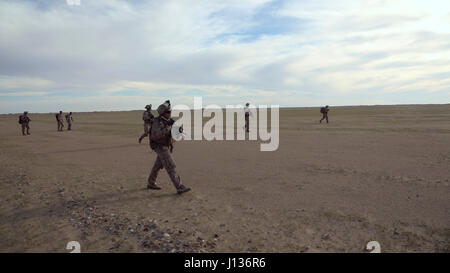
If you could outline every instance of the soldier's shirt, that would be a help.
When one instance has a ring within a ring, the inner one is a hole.
[[[151,122],[154,118],[153,114],[151,112],[145,111],[144,111],[143,115],[143,119],[145,123],[151,123]]]
[[[251,112],[249,107],[245,106],[244,109],[245,115],[248,116],[252,116],[252,112]]]
[[[151,141],[160,144],[168,146],[170,143],[171,136],[170,135],[171,130],[171,126],[168,125],[168,120],[161,116],[153,120],[152,127],[150,135],[151,137]]]
[[[22,123],[29,123],[30,119],[28,116],[21,115],[19,118],[20,119]]]

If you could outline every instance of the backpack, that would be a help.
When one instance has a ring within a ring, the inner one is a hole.
[[[56,120],[59,121],[59,114],[55,114]]]
[[[24,123],[22,121],[22,116],[19,116],[19,120],[18,123],[20,124]]]
[[[325,107],[321,107],[320,109],[320,113],[322,113],[322,114],[326,112]]]

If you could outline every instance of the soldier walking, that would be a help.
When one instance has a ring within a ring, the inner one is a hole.
[[[142,118],[144,122],[144,134],[142,134],[139,138],[139,144],[141,143],[142,139],[149,135],[150,132],[149,131],[151,127],[151,123],[153,122],[154,117],[152,113],[151,114],[151,109],[152,105],[145,105],[146,111],[143,112],[143,116]]]
[[[63,114],[61,110],[58,115],[57,113],[56,115],[56,119],[57,123],[58,131],[63,131],[64,124],[63,123]]]
[[[22,130],[22,132],[23,136],[30,135],[29,129],[30,131],[29,123],[31,120],[28,116],[28,112],[26,111],[21,115],[19,117],[19,124],[21,124]],[[26,132],[25,134],[25,130],[26,128]]]
[[[329,107],[327,104],[326,106],[321,108],[320,112],[321,112],[323,116],[321,120],[320,121],[321,124],[322,120],[326,119],[327,124],[329,122],[328,117]]]
[[[246,106],[244,107],[245,117],[245,128],[246,132],[249,132],[249,117],[251,116],[251,112],[249,108],[249,103],[246,103]]]
[[[170,154],[173,149],[173,140],[171,134],[172,125],[176,122],[171,117],[171,109],[170,102],[168,99],[164,104],[160,105],[157,109],[159,116],[153,120],[150,132],[150,147],[157,153],[157,157],[152,169],[148,178],[148,189],[157,190],[162,189],[156,185],[156,180],[159,170],[165,168],[178,194],[184,193],[190,190],[190,188],[184,186],[181,182],[181,180],[175,169],[176,165]]]
[[[68,129],[70,132],[72,124],[73,120],[72,113],[71,111],[70,113],[65,115],[66,121],[68,125]]]

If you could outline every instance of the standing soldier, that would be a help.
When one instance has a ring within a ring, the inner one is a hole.
[[[151,113],[151,109],[152,105],[145,105],[146,111],[143,112],[143,118],[142,116],[144,123],[144,134],[142,134],[139,138],[139,144],[141,143],[142,139],[149,135],[150,132],[149,131],[154,118],[153,114]]]
[[[64,126],[63,121],[63,114],[61,110],[58,115],[57,113],[56,115],[56,119],[57,123],[58,131],[62,131]]]
[[[249,108],[249,103],[246,103],[246,106],[244,107],[245,117],[245,128],[246,132],[249,132],[249,117],[251,116],[251,112]]]
[[[328,119],[328,115],[329,107],[327,104],[326,107],[322,107],[320,110],[320,112],[321,112],[323,116],[321,120],[320,121],[321,124],[322,120],[326,119],[327,124],[329,122]]]
[[[190,190],[190,188],[186,187],[181,183],[181,179],[175,171],[176,165],[170,154],[173,149],[173,140],[171,134],[172,125],[176,122],[171,117],[171,109],[170,102],[168,99],[164,104],[160,105],[157,109],[159,116],[153,120],[150,132],[150,147],[157,153],[157,157],[150,174],[148,178],[148,189],[157,190],[162,189],[156,185],[156,179],[160,169],[165,168],[172,182],[176,189],[178,194],[184,193]]]
[[[66,121],[68,124],[68,128],[69,132],[71,130],[71,126],[73,121],[72,112],[68,113],[70,114],[65,115]]]
[[[27,114],[29,113],[26,111],[23,113],[24,114],[19,116],[19,124],[21,124],[22,130],[22,132],[23,136],[30,135],[29,130],[30,130],[29,126],[29,122],[31,121]],[[25,128],[26,130],[26,135],[25,132]]]

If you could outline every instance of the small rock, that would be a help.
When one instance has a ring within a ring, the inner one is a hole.
[[[311,248],[309,247],[311,246],[307,245],[302,249],[299,251],[302,253],[307,251]]]
[[[170,235],[168,233],[164,233],[163,235],[166,239],[170,238]]]

